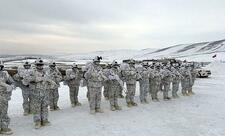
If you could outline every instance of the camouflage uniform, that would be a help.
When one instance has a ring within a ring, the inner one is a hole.
[[[153,70],[153,75],[151,76],[152,80],[151,85],[151,96],[153,101],[159,101],[157,95],[160,90],[160,87],[161,81],[163,77],[162,71],[158,65],[154,71]]]
[[[109,92],[110,86],[109,85],[109,81],[107,80],[108,81],[103,82],[104,89],[103,94],[106,100],[110,99],[109,98]]]
[[[191,95],[195,94],[194,93],[192,90],[192,88],[195,82],[197,74],[197,72],[194,66],[192,67],[191,68],[191,72],[190,70],[191,73],[192,81],[190,85],[190,89],[188,90],[188,94]]]
[[[163,75],[162,82],[161,82],[163,86],[163,94],[164,100],[170,100],[170,96],[169,98],[168,94],[170,90],[170,86],[172,81],[173,75],[171,71],[170,72],[169,67],[165,67],[163,70]]]
[[[57,86],[59,86],[52,80],[51,80],[50,76],[49,76],[47,71],[43,69],[43,61],[38,59],[36,62],[36,69],[34,69],[31,80],[30,81],[34,86],[34,88],[32,90],[32,102],[33,106],[32,107],[34,123],[35,123],[35,128],[37,129],[48,124],[49,124],[48,118],[48,114],[49,96],[49,90],[53,89]]]
[[[13,89],[13,85],[12,87],[13,80],[10,75],[9,75],[7,71],[4,71],[0,70],[0,134],[12,134],[12,130],[9,127],[10,122],[10,118],[8,116],[8,102],[11,98],[12,91]]]
[[[57,110],[59,109],[58,105],[59,95],[58,88],[60,87],[60,83],[62,80],[62,75],[58,69],[59,68],[51,66],[53,67],[52,69],[50,65],[50,67],[48,73],[51,80],[52,80],[58,85],[54,87],[56,88],[54,88],[50,89],[49,92],[49,102],[50,110]]]
[[[142,67],[141,68],[139,72],[141,76],[141,79],[139,80],[140,88],[140,102],[143,103],[148,103],[147,98],[147,97],[149,90],[150,84],[149,86],[150,81],[149,80],[150,76],[150,72],[148,68],[144,66]]]
[[[89,101],[90,109],[91,114],[94,114],[96,112],[104,112],[101,109],[100,104],[101,106],[101,97],[102,83],[107,79],[103,74],[103,72],[101,67],[98,63],[97,65],[96,62],[99,61],[95,59],[91,66],[90,65],[87,71],[84,76],[87,81],[89,97]]]
[[[188,67],[189,66],[186,66],[181,68],[181,73],[183,77],[181,80],[182,94],[185,96],[190,95],[186,92],[190,89],[192,82],[192,78],[191,73]]]
[[[25,64],[23,68],[18,68],[18,73],[15,75],[14,76],[15,82],[16,80],[17,87],[20,87],[22,91],[23,100],[23,104],[24,114],[25,116],[32,113],[31,108],[32,104],[31,106],[31,100],[32,84],[30,84],[28,80],[29,80],[31,73],[32,75],[32,70],[29,65],[29,68],[25,68],[26,66]]]
[[[133,106],[137,106],[137,105],[134,101],[135,94],[136,90],[136,82],[140,77],[141,76],[137,73],[137,69],[136,71],[134,64],[135,65],[134,61],[131,61],[129,67],[126,68],[123,72],[124,72],[125,80],[127,88],[126,98],[127,106],[129,107]]]
[[[78,97],[79,89],[81,78],[82,80],[82,75],[79,71],[78,67],[74,65],[72,69],[70,69],[66,70],[66,77],[67,83],[69,87],[70,95],[70,99],[72,107],[79,106],[82,104],[80,102],[79,104]]]
[[[179,84],[181,79],[181,75],[179,71],[177,70],[179,70],[178,67],[174,68],[173,66],[171,69],[172,73],[173,71],[174,76],[172,80],[172,97],[174,98],[178,98],[179,97],[177,93],[179,89]]]
[[[123,83],[121,79],[120,80],[118,73],[119,75],[119,69],[115,66],[116,67],[111,67],[113,68],[106,70],[108,71],[104,71],[105,76],[108,78],[108,83],[109,89],[108,94],[110,103],[110,107],[112,111],[119,110],[121,110],[121,108],[118,104],[118,99],[120,91],[121,90],[123,89]]]

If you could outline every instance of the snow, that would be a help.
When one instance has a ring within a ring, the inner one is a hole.
[[[120,99],[119,102],[123,109],[122,111],[113,112],[109,110],[109,102],[103,99],[102,100],[102,107],[105,112],[100,114],[93,115],[89,114],[89,106],[86,97],[86,88],[82,87],[80,89],[79,98],[82,105],[81,107],[71,108],[69,98],[69,91],[67,86],[61,85],[59,90],[60,94],[59,105],[62,110],[58,111],[50,112],[49,119],[51,121],[51,125],[42,128],[38,130],[35,130],[33,124],[32,116],[23,116],[21,91],[19,88],[13,92],[12,99],[9,104],[9,115],[11,119],[11,124],[10,126],[13,130],[15,136],[54,136],[58,135],[67,136],[140,136],[215,136],[225,136],[225,110],[224,106],[225,100],[225,71],[224,73],[225,63],[219,61],[215,61],[206,67],[212,71],[212,75],[210,78],[202,79],[197,79],[193,89],[196,95],[189,97],[185,97],[181,96],[179,91],[180,98],[169,101],[162,101],[162,94],[160,94],[160,102],[154,102],[150,101],[150,104],[143,105],[139,103],[138,90],[136,96],[136,101],[138,101],[138,107],[130,108],[126,107],[125,99]]]

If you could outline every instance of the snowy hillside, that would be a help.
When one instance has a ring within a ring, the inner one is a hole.
[[[144,54],[137,59],[146,59],[157,58],[172,57],[176,58],[185,59],[193,61],[212,61],[216,59],[219,60],[225,60],[225,40],[218,40],[220,41],[206,42],[190,44],[185,44],[177,45],[161,49],[151,52]],[[217,55],[215,59],[211,57],[215,55]]]
[[[149,97],[150,104],[140,104],[138,95],[139,95],[138,86],[135,101],[139,103],[138,107],[130,108],[126,107],[125,99],[120,99],[119,102],[123,109],[122,111],[113,112],[109,110],[109,101],[102,99],[102,106],[105,112],[101,114],[91,115],[89,113],[89,107],[86,95],[87,89],[83,87],[80,88],[79,98],[82,105],[81,107],[71,108],[69,98],[69,91],[67,86],[61,85],[59,90],[60,94],[59,105],[62,110],[58,111],[50,112],[49,118],[51,122],[51,126],[44,127],[39,130],[34,129],[32,120],[32,116],[23,116],[21,90],[19,89],[15,90],[12,95],[12,99],[9,104],[9,115],[11,118],[11,124],[10,126],[13,130],[15,136],[54,136],[58,135],[63,136],[152,136],[225,136],[225,110],[224,106],[225,100],[225,91],[224,93],[225,86],[224,82],[225,78],[225,73],[217,72],[225,69],[225,63],[216,61],[207,66],[212,72],[212,77],[205,79],[197,79],[197,80],[193,89],[196,94],[190,97],[185,97],[181,96],[181,92],[179,91],[180,98],[169,101],[163,101],[161,92],[159,95],[161,102],[152,102]]]
[[[136,56],[140,56],[138,55],[143,54],[157,50],[155,49],[149,49],[137,50],[133,50],[125,49],[123,50],[114,50],[100,51],[92,52],[88,53],[78,54],[69,55],[58,57],[58,59],[63,60],[91,60],[96,56],[102,56],[103,58],[103,60],[110,61],[117,60],[121,60],[125,59],[134,58]]]
[[[189,44],[182,44],[160,49],[154,49],[148,48],[150,49],[134,50],[128,50],[130,49],[122,50],[117,50],[99,51],[88,53],[79,54],[75,54],[63,56],[58,57],[59,60],[91,60],[96,56],[103,56],[103,59],[106,60],[110,61],[115,60],[121,60],[125,59],[134,58],[139,60],[146,59],[154,59],[168,57],[191,60],[192,61],[211,61],[209,62],[216,60],[225,60],[225,40],[218,40],[220,41],[206,42],[197,43]],[[216,53],[216,58],[212,58]]]

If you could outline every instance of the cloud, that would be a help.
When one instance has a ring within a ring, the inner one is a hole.
[[[87,52],[97,50],[113,49],[130,48],[134,49],[149,48],[159,48],[175,44],[196,42],[203,41],[219,40],[225,38],[225,28],[224,24],[225,20],[224,16],[225,12],[223,5],[225,5],[225,1],[221,0],[217,0],[213,1],[209,0],[191,0],[187,1],[181,0],[173,0],[169,1],[161,0],[156,1],[150,0],[74,0],[21,0],[19,1],[11,0],[0,1],[0,53],[14,54],[17,53],[21,54],[28,53],[72,53]]]

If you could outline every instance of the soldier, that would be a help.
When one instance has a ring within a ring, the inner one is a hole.
[[[122,110],[120,106],[118,104],[118,99],[120,91],[123,90],[124,86],[123,88],[123,83],[119,76],[120,71],[119,70],[119,66],[117,62],[115,61],[113,61],[112,66],[112,68],[107,70],[104,74],[105,74],[108,79],[108,83],[109,89],[108,93],[110,104],[110,109],[113,111],[118,110]]]
[[[50,122],[48,120],[48,113],[49,95],[49,91],[50,89],[54,89],[57,85],[58,86],[52,79],[51,81],[49,74],[48,76],[48,72],[44,70],[44,64],[43,60],[39,59],[38,58],[35,62],[36,67],[33,72],[32,77],[30,81],[34,86],[34,88],[32,91],[32,100],[33,106],[32,104],[33,112],[33,117],[35,125],[35,128],[38,129],[42,126],[45,126],[50,124]]]
[[[188,92],[189,95],[194,95],[194,91],[193,93],[192,88],[194,84],[196,79],[197,73],[194,63],[194,61],[190,66],[190,70],[192,78],[192,81],[189,89]]]
[[[166,64],[165,65],[163,69],[163,75],[162,82],[163,90],[163,94],[164,100],[168,100],[172,99],[168,96],[169,89],[170,91],[170,87],[172,80],[173,76],[174,76],[171,71],[171,66],[169,62]]]
[[[136,82],[139,78],[140,80],[140,76],[135,68],[135,61],[132,59],[128,62],[129,66],[122,72],[124,72],[125,80],[127,88],[126,100],[127,104],[128,107],[137,106],[137,103],[134,102],[134,100],[136,89]]]
[[[171,67],[171,71],[173,72],[174,76],[172,80],[172,97],[174,98],[178,98],[179,97],[177,93],[179,89],[179,84],[181,80],[182,76],[180,73],[179,67],[179,63],[173,63],[173,67]]]
[[[69,87],[70,95],[70,99],[72,107],[81,106],[81,104],[78,100],[78,96],[80,83],[82,78],[82,75],[80,71],[79,70],[78,65],[74,63],[72,66],[72,69],[70,69],[66,70],[66,81]]]
[[[89,67],[87,71],[84,76],[87,81],[89,97],[90,112],[91,114],[95,114],[97,112],[101,113],[104,111],[101,108],[101,96],[102,84],[107,78],[103,73],[103,71],[100,65],[100,61],[102,58],[97,56],[93,61]]]
[[[151,82],[152,80],[151,85],[151,95],[152,99],[154,102],[158,102],[159,100],[157,95],[160,90],[161,79],[163,78],[163,75],[160,64],[158,63],[156,63],[155,66],[155,70],[154,70],[152,75],[151,78],[152,79]]]
[[[26,79],[30,78],[30,74],[32,73],[31,64],[29,62],[25,62],[22,68],[18,68],[18,73],[14,75],[15,82],[16,80],[17,82],[17,86],[21,88],[22,91],[23,101],[24,116],[26,116],[32,113],[31,108],[31,89],[32,87],[30,83]]]
[[[188,90],[190,89],[192,82],[192,78],[191,73],[189,69],[189,65],[186,63],[185,62],[182,66],[181,71],[181,73],[183,77],[181,81],[182,92],[183,96],[188,96],[191,94],[188,94]]]
[[[55,110],[59,110],[60,108],[58,106],[59,95],[58,88],[60,87],[60,83],[62,80],[62,75],[56,66],[56,63],[55,62],[51,62],[49,65],[48,73],[51,80],[52,80],[58,85],[54,87],[56,88],[54,88],[50,89],[49,92],[49,103],[50,109],[51,111]]]
[[[150,80],[149,82],[150,76],[149,66],[147,62],[143,62],[142,65],[141,70],[140,68],[139,72],[141,76],[141,79],[139,80],[140,88],[140,101],[142,104],[147,103],[148,103],[147,98],[147,97],[149,90],[150,85],[149,87]]]
[[[14,82],[10,75],[9,75],[7,71],[3,71],[4,65],[1,61],[0,66],[0,134],[11,135],[13,133],[11,129],[9,127],[10,122],[10,118],[8,116],[8,102],[11,98],[11,96],[13,88],[13,82]]]

